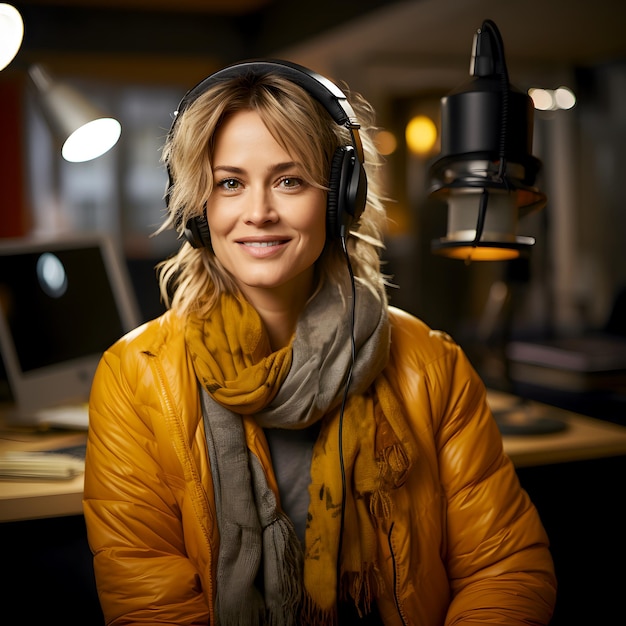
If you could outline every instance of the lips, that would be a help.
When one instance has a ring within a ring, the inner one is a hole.
[[[253,247],[268,247],[280,245],[284,241],[256,241],[246,242],[242,242],[244,246]]]
[[[289,243],[289,238],[281,238],[277,239],[243,239],[236,242],[251,256],[260,259],[270,257],[282,250]]]

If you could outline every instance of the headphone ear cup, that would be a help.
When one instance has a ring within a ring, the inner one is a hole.
[[[331,163],[327,197],[327,238],[338,238],[340,235],[340,227],[342,222],[343,204],[340,195],[342,186],[341,181],[344,164],[344,153],[342,148],[338,148],[335,152]]]
[[[181,233],[185,240],[193,247],[197,249],[205,247],[212,251],[211,239],[209,227],[206,215],[206,206],[203,211],[202,215],[191,218],[187,221]],[[173,185],[174,181],[169,164],[167,170],[168,178],[168,182],[164,198],[166,207],[169,209],[170,199],[170,191]],[[182,219],[182,211],[176,216],[175,224],[178,228]]]
[[[327,197],[327,233],[330,238],[340,238],[343,229],[345,234],[353,224],[358,221],[365,207],[367,191],[367,182],[366,175],[361,163],[359,163],[353,146],[342,146],[336,150],[332,160],[329,178],[329,189]]]
[[[367,176],[363,164],[357,161],[356,154],[354,156],[355,165],[353,168],[352,177],[349,189],[347,193],[349,199],[348,204],[351,208],[351,220],[356,223],[360,218],[366,206],[367,198]]]
[[[195,248],[200,248],[204,247],[212,251],[212,246],[209,226],[205,212],[201,216],[197,216],[189,219],[186,223],[182,233],[184,237],[191,246]]]

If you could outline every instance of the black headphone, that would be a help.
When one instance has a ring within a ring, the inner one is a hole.
[[[311,96],[321,103],[338,125],[346,127],[350,131],[351,144],[338,147],[332,159],[329,176],[327,203],[327,237],[332,238],[346,237],[351,225],[358,221],[365,207],[367,191],[367,177],[363,166],[364,158],[362,145],[358,130],[360,126],[352,108],[343,92],[331,81],[307,68],[293,63],[281,60],[252,60],[231,65],[207,77],[187,92],[179,104],[170,132],[170,137],[181,114],[187,108],[202,94],[218,82],[241,76],[260,77],[270,73],[282,76],[306,90]],[[195,248],[206,247],[211,249],[210,233],[205,212],[188,220],[183,230],[183,236]],[[169,191],[175,181],[168,165],[169,182],[165,197],[166,204],[169,208]]]

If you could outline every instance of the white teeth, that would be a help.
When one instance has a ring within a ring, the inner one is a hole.
[[[255,247],[267,247],[279,245],[280,242],[274,241],[272,242],[244,242],[245,247],[246,246]]]

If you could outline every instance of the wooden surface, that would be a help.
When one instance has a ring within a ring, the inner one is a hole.
[[[0,479],[0,521],[12,521],[50,517],[82,514],[83,473],[72,478],[60,480],[10,479]],[[38,431],[34,429],[16,429],[2,428],[0,432],[0,455],[5,451],[35,451],[54,450],[68,446],[79,445],[86,441],[86,433],[82,431]]]
[[[520,398],[499,392],[489,391],[489,403],[495,413],[510,410],[513,415],[512,420],[518,415],[520,422],[534,418],[556,420],[563,423],[565,427],[562,431],[545,434],[524,435],[517,434],[503,437],[504,448],[517,467],[524,467],[593,459],[626,454],[626,427],[581,415],[536,402],[524,401],[520,403]]]
[[[504,449],[517,467],[537,466],[621,455],[626,455],[626,427],[621,426],[533,402],[525,402],[520,405],[520,399],[500,392],[489,391],[489,402],[495,413],[510,410],[513,414],[520,410],[520,420],[529,416],[544,416],[561,421],[565,424],[564,430],[550,434],[528,435],[509,435],[503,437]],[[68,480],[0,480],[0,521],[10,521],[82,514],[83,474]],[[82,432],[51,432],[15,431],[1,430],[0,450],[41,450],[73,445],[85,440],[86,434]]]

